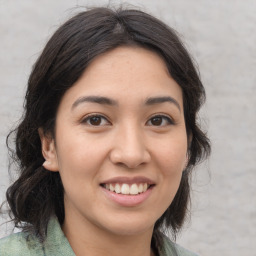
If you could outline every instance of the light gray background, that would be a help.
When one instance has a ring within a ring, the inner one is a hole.
[[[201,113],[203,127],[209,130],[209,134],[212,141],[213,150],[210,161],[198,168],[193,179],[193,202],[191,222],[184,229],[182,233],[178,238],[179,243],[203,255],[211,256],[220,255],[230,256],[247,255],[256,255],[256,137],[255,133],[256,119],[256,0],[250,0],[178,0],[146,0],[134,1],[127,2],[150,12],[163,20],[180,32],[187,46],[199,64],[202,79],[207,91],[207,102]],[[22,112],[22,106],[25,86],[32,65],[45,43],[55,29],[75,12],[72,8],[78,5],[94,5],[108,3],[106,1],[44,0],[37,1],[27,0],[0,0],[0,153],[0,201],[4,201],[4,194],[9,182],[7,167],[7,152],[5,146],[5,138],[9,130]],[[0,238],[11,230],[4,225],[0,227]],[[124,1],[111,1],[112,5]]]

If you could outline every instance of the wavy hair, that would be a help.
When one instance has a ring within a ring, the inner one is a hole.
[[[10,145],[11,134],[15,136],[15,149],[11,150],[13,159],[18,166],[19,177],[7,190],[6,195],[10,210],[12,219],[17,227],[21,228],[25,231],[34,232],[43,239],[46,235],[48,221],[54,213],[62,225],[65,217],[63,195],[64,191],[59,173],[48,171],[42,167],[44,160],[41,149],[41,144],[38,129],[42,128],[45,134],[50,133],[54,138],[56,114],[60,101],[65,93],[79,78],[94,58],[119,46],[141,47],[157,53],[165,62],[171,76],[181,87],[183,95],[184,113],[187,133],[190,140],[188,151],[189,160],[186,168],[183,173],[180,185],[173,202],[155,224],[152,241],[152,247],[156,249],[161,245],[161,231],[163,227],[171,229],[173,235],[175,236],[182,226],[187,215],[190,198],[190,178],[193,167],[210,154],[210,144],[206,135],[200,128],[197,118],[198,112],[205,99],[205,91],[192,59],[174,30],[149,14],[137,10],[127,9],[92,8],[86,11],[81,12],[64,23],[52,36],[34,65],[28,81],[28,85],[25,100],[23,117],[16,129],[11,132],[7,138],[7,145]]]

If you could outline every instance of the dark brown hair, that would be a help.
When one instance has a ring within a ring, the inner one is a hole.
[[[201,130],[197,121],[197,113],[205,98],[205,92],[197,71],[187,51],[174,30],[150,15],[138,10],[126,9],[113,10],[108,8],[95,8],[82,12],[70,19],[59,28],[50,39],[34,66],[28,82],[28,86],[25,99],[25,109],[23,117],[19,125],[11,134],[15,135],[16,149],[12,151],[12,156],[19,168],[19,177],[8,189],[6,194],[12,217],[16,227],[21,227],[26,231],[34,232],[42,238],[46,235],[47,224],[51,215],[56,214],[61,225],[65,217],[63,197],[63,188],[59,173],[50,172],[42,167],[44,160],[41,150],[41,144],[38,132],[39,127],[43,129],[44,133],[50,133],[54,138],[54,133],[56,114],[60,101],[64,94],[80,77],[89,64],[95,57],[119,46],[142,47],[155,52],[161,56],[165,62],[169,72],[182,89],[183,95],[185,121],[188,136],[191,140],[188,150],[189,161],[187,167],[184,171],[178,191],[172,203],[155,225],[153,236],[154,245],[159,244],[161,235],[160,231],[163,227],[170,228],[174,235],[180,230],[187,214],[190,197],[190,177],[191,171],[195,165],[210,153],[210,146],[208,138]]]

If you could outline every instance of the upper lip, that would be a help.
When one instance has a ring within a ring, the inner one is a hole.
[[[150,185],[154,185],[156,183],[150,179],[146,177],[141,176],[131,177],[127,177],[121,176],[119,177],[114,177],[103,181],[101,184],[114,184],[112,183],[127,184],[144,183],[146,183]]]

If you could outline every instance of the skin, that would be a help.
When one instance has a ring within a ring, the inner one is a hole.
[[[156,53],[137,47],[120,47],[95,58],[77,82],[64,94],[58,109],[56,121],[56,133],[54,139],[41,133],[42,149],[45,160],[44,167],[51,171],[59,171],[64,187],[65,220],[62,228],[76,255],[151,255],[150,245],[154,224],[170,205],[177,191],[187,159],[187,138],[183,110],[182,90],[170,75],[164,62]],[[118,177],[133,178],[138,176],[150,179],[154,184],[150,194],[143,202],[133,206],[123,206],[107,197],[105,191],[100,184],[106,180]],[[80,99],[89,96],[106,97],[114,101],[113,105],[102,103],[90,102]],[[149,99],[164,96],[174,100],[148,104],[144,103]]]

